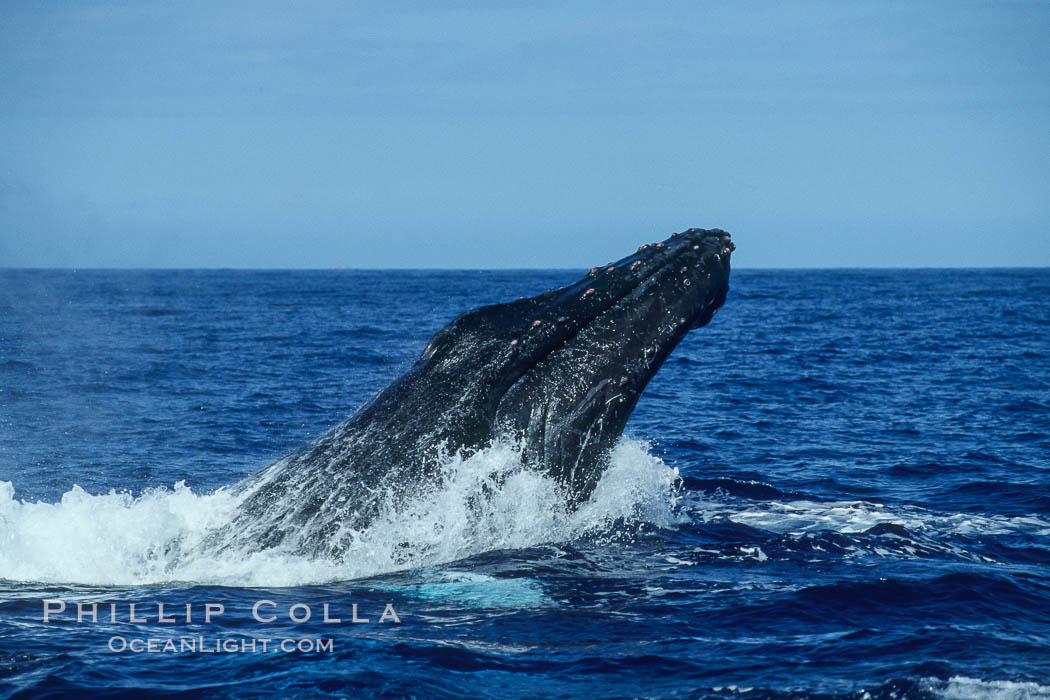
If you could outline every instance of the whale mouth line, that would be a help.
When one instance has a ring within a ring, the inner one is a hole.
[[[560,334],[512,345],[509,362],[498,390],[491,393],[486,402],[494,430],[518,437],[524,435],[534,462],[549,466],[562,463],[576,505],[597,482],[577,466],[590,458],[603,462],[612,446],[610,435],[618,436],[631,411],[653,375],[688,332],[706,324],[725,300],[731,244],[727,233],[717,230],[681,233],[662,243],[642,247],[634,254],[562,290],[558,300],[547,304],[572,322]],[[602,295],[589,304],[591,293]],[[613,277],[620,266],[625,268],[618,277]],[[581,295],[583,286],[594,285]]]

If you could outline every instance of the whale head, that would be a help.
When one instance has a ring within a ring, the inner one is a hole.
[[[568,506],[577,506],[592,493],[636,402],[665,359],[688,332],[707,323],[726,298],[733,242],[725,231],[691,229],[659,243],[644,245],[631,255],[593,270],[574,284],[514,302],[482,307],[462,314],[433,337],[414,366],[346,420],[307,445],[237,486],[241,500],[236,517],[206,541],[205,548],[290,546],[309,555],[342,553],[381,511],[440,483],[445,455],[473,453],[507,437],[515,441],[528,468],[546,471],[563,487]]]
[[[411,372],[423,387],[456,386],[468,399],[459,422],[464,431],[453,442],[478,445],[500,434],[521,441],[525,461],[551,472],[565,485],[572,500],[578,503],[590,494],[641,393],[667,357],[688,332],[707,323],[726,298],[733,242],[723,230],[690,229],[659,243],[643,245],[636,252],[613,263],[591,269],[584,278],[568,286],[509,303],[481,307],[463,314],[433,336]]]

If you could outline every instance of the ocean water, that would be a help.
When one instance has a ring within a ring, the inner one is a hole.
[[[0,695],[337,696],[370,697],[1049,698],[1050,675],[1050,269],[1027,270],[733,271],[729,299],[710,325],[689,335],[660,371],[639,403],[609,470],[589,503],[569,513],[548,478],[514,469],[514,445],[499,445],[466,459],[449,458],[441,482],[377,522],[342,561],[324,561],[273,552],[257,556],[175,553],[172,540],[193,541],[229,517],[235,499],[225,488],[321,434],[404,371],[436,330],[467,308],[533,294],[578,278],[576,271],[0,271]],[[508,476],[495,488],[486,476],[502,470]]]

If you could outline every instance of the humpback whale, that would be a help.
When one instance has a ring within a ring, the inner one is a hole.
[[[466,311],[435,334],[411,369],[342,423],[308,445],[270,465],[236,487],[241,500],[232,521],[210,544],[219,548],[285,549],[312,556],[337,556],[348,548],[352,536],[375,519],[384,499],[415,496],[439,474],[443,455],[473,453],[506,436],[518,443],[523,466],[550,474],[560,485],[571,508],[579,505],[590,496],[641,393],[670,353],[689,331],[707,324],[726,298],[733,242],[724,230],[689,229],[660,242],[644,245],[619,261],[595,268],[573,284],[532,297]]]

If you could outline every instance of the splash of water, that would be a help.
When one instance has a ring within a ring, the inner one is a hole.
[[[629,524],[646,522],[664,526],[675,522],[677,472],[649,453],[646,444],[624,438],[613,453],[611,463],[590,500],[574,512],[568,509],[562,488],[548,476],[523,468],[515,445],[498,443],[469,457],[447,457],[437,485],[409,501],[391,499],[375,521],[360,531],[342,533],[352,544],[339,559],[318,559],[295,555],[280,547],[263,551],[228,549],[219,553],[197,546],[231,519],[240,499],[227,489],[198,495],[182,482],[167,488],[150,489],[138,496],[115,492],[93,496],[76,485],[55,504],[17,501],[12,483],[0,481],[0,577],[7,580],[102,585],[138,585],[183,582],[238,586],[294,586],[360,578],[408,568],[437,565],[495,549],[520,548],[565,541]]]

